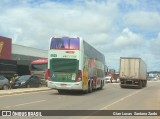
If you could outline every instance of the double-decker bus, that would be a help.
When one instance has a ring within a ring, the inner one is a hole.
[[[49,78],[48,65],[48,58],[45,58],[41,59],[35,60],[31,62],[30,70],[32,75],[36,75],[37,76],[41,79],[43,84],[46,84],[46,80]]]
[[[50,80],[46,81],[48,82],[48,87],[50,88],[57,89],[59,93],[62,93],[67,90],[80,90],[86,93],[90,93],[94,89],[102,89],[105,83],[104,84],[105,76],[105,56],[81,38],[79,37],[52,37],[50,41],[50,45],[48,59],[48,68],[50,71]]]

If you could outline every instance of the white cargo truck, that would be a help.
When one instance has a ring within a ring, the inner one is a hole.
[[[121,88],[127,87],[130,86],[135,86],[139,88],[145,87],[147,84],[147,66],[144,61],[140,58],[128,57],[120,57],[120,84]]]

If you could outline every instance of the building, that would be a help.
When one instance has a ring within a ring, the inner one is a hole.
[[[17,74],[20,75],[30,74],[29,67],[32,61],[38,59],[43,58],[47,58],[48,54],[48,51],[25,46],[14,44],[12,44],[12,40],[13,39],[1,36],[0,37],[0,75],[3,75],[7,77],[12,77],[15,73],[19,73]]]
[[[11,55],[13,54],[11,54],[12,40],[11,38],[7,38],[2,36],[0,36],[0,59],[9,60],[11,60]]]
[[[12,44],[12,60],[16,60],[17,62],[17,73],[20,75],[28,74],[30,73],[29,69],[30,63],[34,60],[42,58],[47,58],[48,56],[48,52],[47,50],[43,50],[30,47],[20,45],[14,44]]]

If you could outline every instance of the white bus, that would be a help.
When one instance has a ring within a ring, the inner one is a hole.
[[[86,93],[91,93],[93,89],[102,89],[105,83],[105,58],[103,54],[102,54],[97,50],[79,37],[63,37],[59,38],[55,37],[52,37],[50,41],[49,55],[48,58],[48,68],[50,71],[50,80],[48,80],[48,87],[50,88],[57,89],[59,93],[62,93],[67,90],[80,90]]]

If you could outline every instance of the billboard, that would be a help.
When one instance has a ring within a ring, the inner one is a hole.
[[[10,38],[0,36],[0,59],[9,59],[10,61],[11,57],[11,51],[12,47],[11,49],[12,45],[12,39]]]

